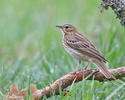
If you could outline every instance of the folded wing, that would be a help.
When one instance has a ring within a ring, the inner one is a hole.
[[[75,50],[77,50],[77,52],[79,52],[89,57],[96,58],[101,61],[105,62],[106,64],[107,60],[103,57],[102,57],[98,50],[96,48],[87,38],[80,36],[81,37],[75,36],[71,37],[71,36],[67,38],[65,38],[66,40],[65,41],[68,47],[69,46],[71,48]]]

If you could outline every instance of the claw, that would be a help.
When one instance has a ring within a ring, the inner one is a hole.
[[[75,75],[76,75],[76,71],[72,72],[71,72],[68,74]]]

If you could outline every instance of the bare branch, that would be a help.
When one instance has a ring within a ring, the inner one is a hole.
[[[75,82],[78,82],[83,80],[83,77],[88,77],[86,76],[91,75],[86,79],[88,80],[92,80],[94,75],[94,78],[95,76],[94,80],[97,80],[101,82],[105,80],[106,82],[106,79],[104,75],[100,72],[96,71],[98,70],[92,69],[90,69],[85,72],[78,71],[76,75],[70,74],[70,73],[64,76],[57,80],[52,84],[51,85],[46,87],[47,88],[42,89],[41,92],[40,98],[44,98],[43,97],[45,94],[47,98],[51,96],[51,94],[55,94],[58,95],[59,93],[59,87],[61,84],[62,91],[67,87],[71,85],[75,79]],[[113,74],[114,74],[117,79],[123,77],[125,77],[125,67],[119,67],[121,68],[113,69],[108,70]],[[94,74],[91,74],[92,73]]]
[[[49,86],[46,87],[41,90],[36,89],[35,85],[31,85],[30,88],[31,91],[34,98],[34,100],[44,99],[43,98],[45,95],[47,98],[52,96],[53,94],[58,95],[60,94],[60,90],[59,92],[60,86],[62,90],[61,90],[64,94],[65,95],[70,91],[66,90],[63,90],[72,84],[73,82],[77,82],[82,81],[84,77],[88,79],[86,80],[92,80],[94,76],[94,80],[100,81],[100,82],[104,81],[108,81],[107,80],[102,73],[94,69],[90,69],[86,71],[84,71],[82,70],[77,72],[76,75],[70,74],[70,73],[66,75],[65,75],[59,79],[57,80]],[[9,95],[7,95],[5,100],[17,100],[18,97],[18,100],[24,100],[24,98],[28,96],[28,88],[22,89],[24,90],[19,91],[17,84],[16,83],[12,85],[10,89],[10,93],[7,94]],[[115,75],[116,79],[118,79],[122,77],[125,77],[125,67],[119,67],[121,68],[113,69],[109,69],[110,72]]]

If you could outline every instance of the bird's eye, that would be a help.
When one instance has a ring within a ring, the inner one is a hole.
[[[67,26],[64,28],[68,29],[70,27]]]

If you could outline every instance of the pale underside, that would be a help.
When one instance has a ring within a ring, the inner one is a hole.
[[[91,59],[89,59],[89,57],[80,53],[73,49],[68,47],[65,45],[64,46],[64,42],[63,45],[66,51],[73,57],[79,60],[84,61],[91,61]]]

